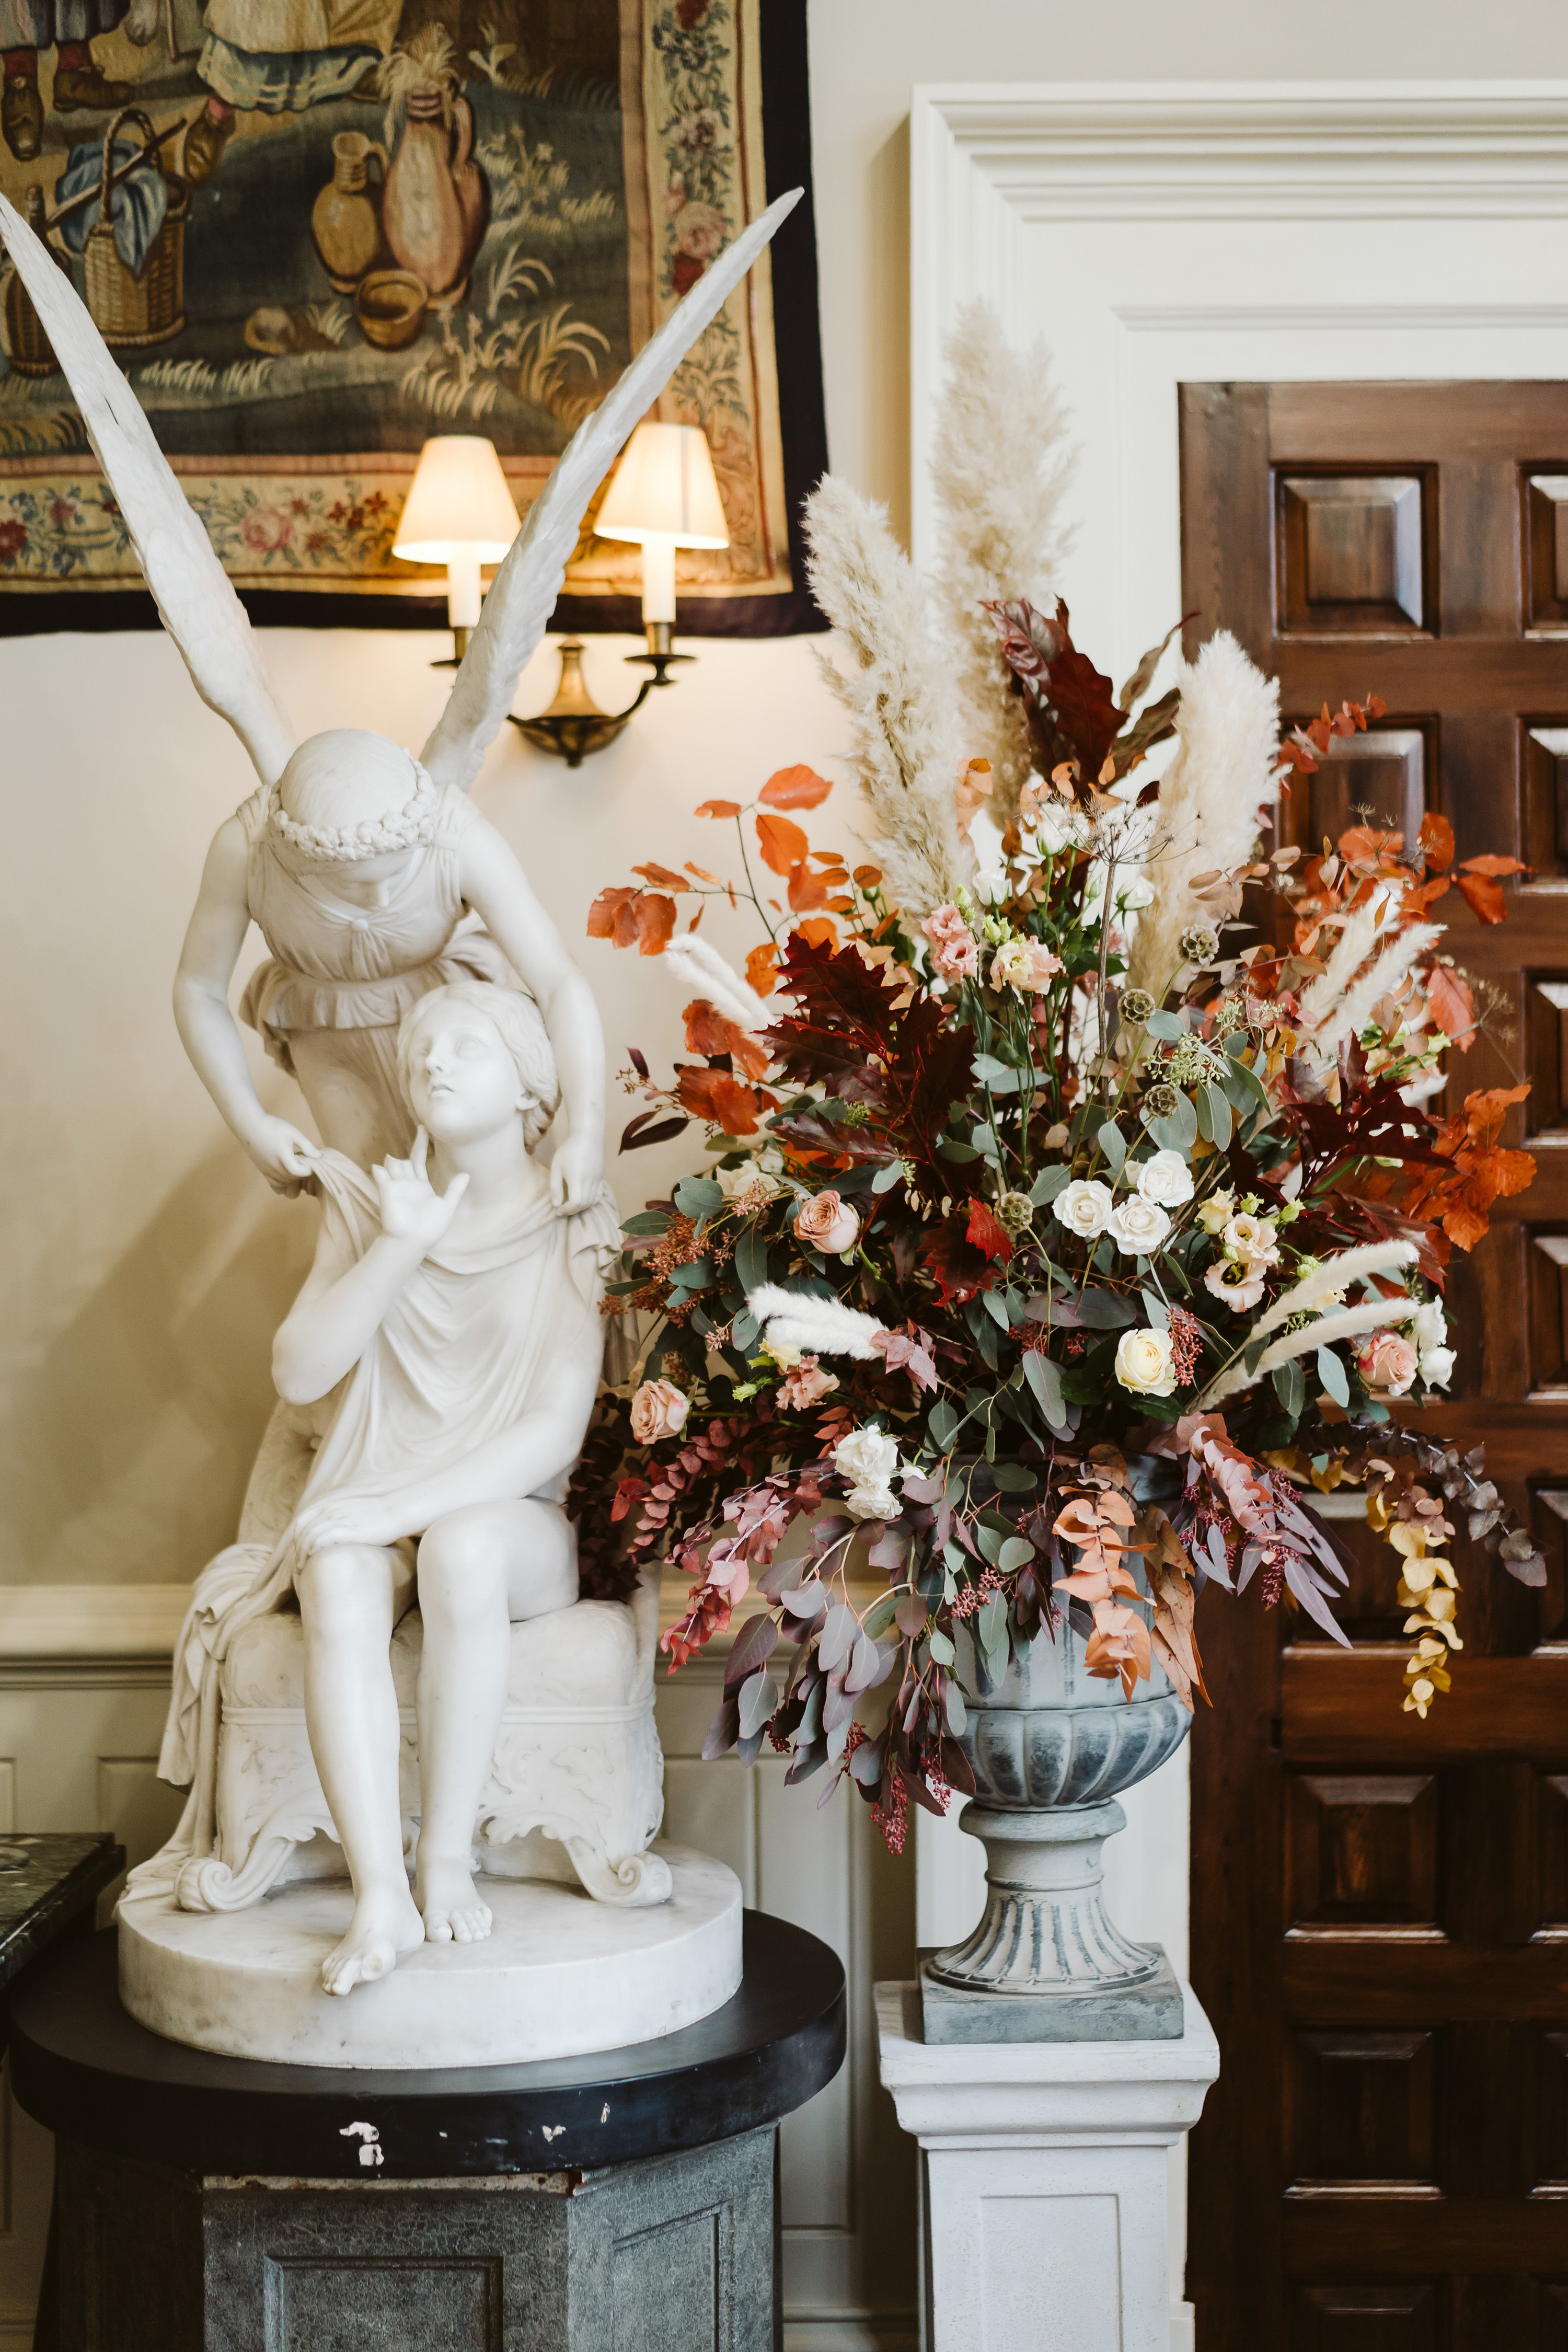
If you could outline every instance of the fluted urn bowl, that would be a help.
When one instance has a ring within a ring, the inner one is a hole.
[[[927,2041],[1176,2039],[1183,2031],[1181,1990],[1161,1947],[1134,1944],[1109,1918],[1102,1900],[1102,1844],[1126,1822],[1116,1795],[1144,1779],[1176,1752],[1192,1719],[1158,1664],[1126,1698],[1120,1680],[1092,1676],[1085,1667],[1083,1641],[1066,1622],[1037,1637],[1024,1659],[1013,1659],[1001,1681],[969,1700],[962,1744],[975,1773],[976,1793],[962,1816],[962,1827],[986,1847],[987,1903],[979,1926],[959,1944],[926,1956],[921,1969]]]

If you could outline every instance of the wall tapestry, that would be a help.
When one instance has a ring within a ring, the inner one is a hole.
[[[523,511],[576,426],[736,229],[810,171],[803,0],[0,0],[0,186],[37,226],[45,223],[252,613],[261,620],[416,623],[429,620],[437,579],[391,558],[395,526],[422,440],[439,430],[482,432],[494,441]],[[658,413],[706,428],[731,532],[729,551],[681,553],[682,629],[763,635],[821,625],[804,591],[794,516],[826,460],[810,198],[678,373]],[[125,531],[25,291],[8,274],[0,295],[0,630],[145,625],[150,614]],[[570,626],[636,627],[637,550],[586,535],[559,617]]]

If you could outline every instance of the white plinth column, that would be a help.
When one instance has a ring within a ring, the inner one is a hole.
[[[1167,2222],[1167,2152],[1194,2124],[1220,2064],[1215,2036],[1189,1986],[1184,1988],[1185,2030],[1180,2041],[926,2045],[921,2037],[918,1989],[911,1984],[882,1984],[876,1989],[881,2080],[894,2098],[900,2125],[921,2148],[924,2352],[1172,2352],[1172,2279]]]

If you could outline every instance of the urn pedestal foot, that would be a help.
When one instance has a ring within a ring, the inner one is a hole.
[[[919,1977],[927,2043],[1052,2042],[1176,2040],[1184,2032],[1182,1988],[1161,1946],[1134,1943],[1118,1929],[1104,1909],[1102,1850],[1106,1839],[1126,1824],[1118,1803],[1006,1810],[977,1799],[965,1810],[961,1826],[983,1843],[987,1853],[987,1905],[978,1926],[961,1944],[921,1956]]]

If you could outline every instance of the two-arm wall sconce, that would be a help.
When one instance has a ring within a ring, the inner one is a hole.
[[[637,427],[620,459],[595,526],[598,536],[641,544],[642,614],[647,651],[627,658],[652,672],[626,709],[605,713],[592,698],[582,672],[583,643],[573,637],[561,641],[561,677],[553,702],[535,718],[511,717],[528,740],[579,767],[584,757],[613,742],[654,688],[668,685],[670,667],[694,658],[672,650],[676,609],[675,553],[678,547],[721,549],[730,545],[728,529],[705,434],[698,426],[647,421]],[[456,648],[447,666],[461,660],[480,614],[480,568],[500,563],[518,530],[517,512],[494,446],[485,436],[452,434],[432,437],[424,444],[392,551],[398,560],[447,566],[448,614]]]
[[[670,667],[694,658],[672,651],[676,608],[675,552],[678,547],[721,549],[730,545],[728,530],[705,434],[697,426],[648,421],[637,428],[621,458],[595,525],[597,536],[640,543],[642,550],[642,614],[647,651],[627,658],[651,670],[632,703],[620,712],[605,713],[594,701],[582,674],[582,641],[571,637],[561,644],[562,672],[556,695],[550,708],[534,718],[513,717],[513,722],[534,746],[565,757],[570,767],[615,740],[654,688],[671,684]]]

